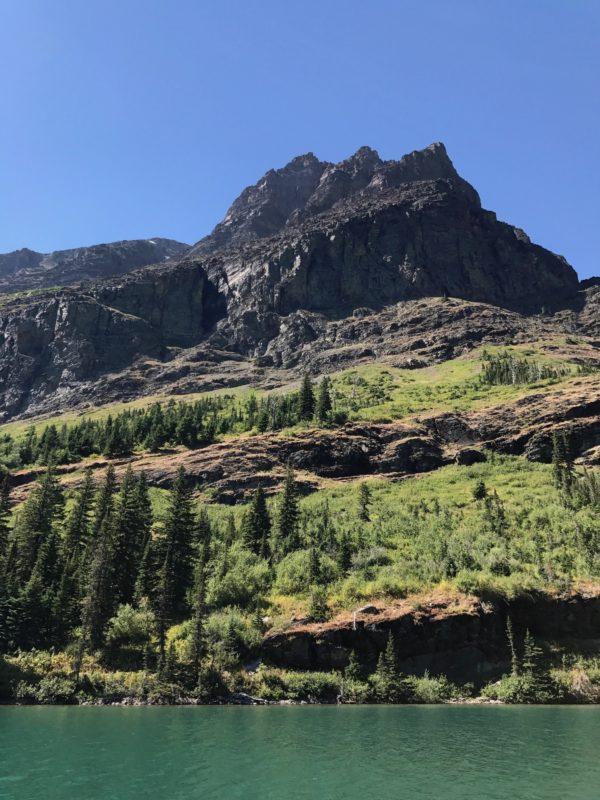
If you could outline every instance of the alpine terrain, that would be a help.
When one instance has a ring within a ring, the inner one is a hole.
[[[24,249],[0,257],[0,698],[21,702],[435,702],[462,699],[513,702],[597,702],[600,698],[600,278],[580,282],[573,266],[482,206],[477,190],[458,174],[443,144],[437,143],[389,162],[367,146],[338,164],[303,154],[244,190],[212,232],[191,246],[165,239],[135,240],[44,254]]]

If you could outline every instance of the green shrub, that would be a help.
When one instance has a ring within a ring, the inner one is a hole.
[[[308,549],[293,552],[289,554],[277,565],[275,587],[282,594],[292,595],[305,592],[308,587],[308,579],[311,569],[311,555]],[[328,584],[336,580],[339,576],[339,567],[330,556],[324,554],[319,557],[319,584]]]
[[[408,676],[405,681],[410,697],[410,702],[418,703],[431,704],[446,702],[450,700],[456,700],[464,697],[466,692],[450,682],[445,676],[430,676],[427,672],[423,677],[413,676]]]
[[[207,602],[214,607],[237,606],[244,608],[250,605],[255,605],[258,599],[268,590],[270,583],[270,570],[267,562],[245,548],[240,542],[236,542],[230,549],[228,555],[228,567],[224,576],[217,574],[213,575],[208,583]]]

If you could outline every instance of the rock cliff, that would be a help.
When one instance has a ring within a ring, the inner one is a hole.
[[[584,330],[593,335],[598,326],[596,285],[581,292],[575,271],[562,258],[531,242],[522,230],[497,220],[494,212],[483,210],[477,192],[457,173],[442,144],[436,144],[394,161],[385,161],[367,147],[337,165],[319,161],[311,154],[294,159],[285,168],[268,172],[255,186],[245,189],[216,228],[175,263],[179,243],[165,243],[162,265],[107,279],[87,287],[12,301],[0,306],[0,396],[3,418],[67,407],[92,396],[100,403],[171,386],[178,391],[192,391],[207,375],[225,372],[223,362],[244,361],[248,381],[255,369],[302,369],[323,372],[390,352],[426,353],[428,361],[443,359],[481,341],[501,341],[507,336]],[[77,273],[77,280],[131,269],[131,257],[157,260],[158,250],[149,253],[138,243],[118,243],[107,250],[88,248],[48,260],[31,253],[11,254],[6,263],[15,280],[27,262],[54,283]],[[454,298],[446,307],[425,298]],[[236,367],[234,382],[242,381],[241,368]],[[553,311],[555,316],[531,316]]]

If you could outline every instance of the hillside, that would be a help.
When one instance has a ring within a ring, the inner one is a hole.
[[[203,702],[220,699],[415,702],[474,698],[519,702],[594,702],[599,699],[598,634],[600,619],[600,407],[599,292],[594,280],[581,285],[569,264],[482,208],[477,192],[457,173],[442,144],[436,144],[396,161],[384,161],[368,147],[336,165],[303,155],[242,192],[213,233],[168,261],[87,285],[7,296],[0,306],[0,462],[3,472],[0,512],[0,697],[25,702]]]

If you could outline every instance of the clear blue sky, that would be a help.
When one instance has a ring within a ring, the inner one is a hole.
[[[582,276],[600,273],[600,2],[593,0],[101,0],[0,0],[0,253],[25,246],[44,251],[124,238],[170,237],[193,243],[210,230],[242,188],[297,154],[312,151],[325,160],[339,160],[367,143],[389,159],[441,139],[459,171],[478,188],[484,205],[568,259]]]

